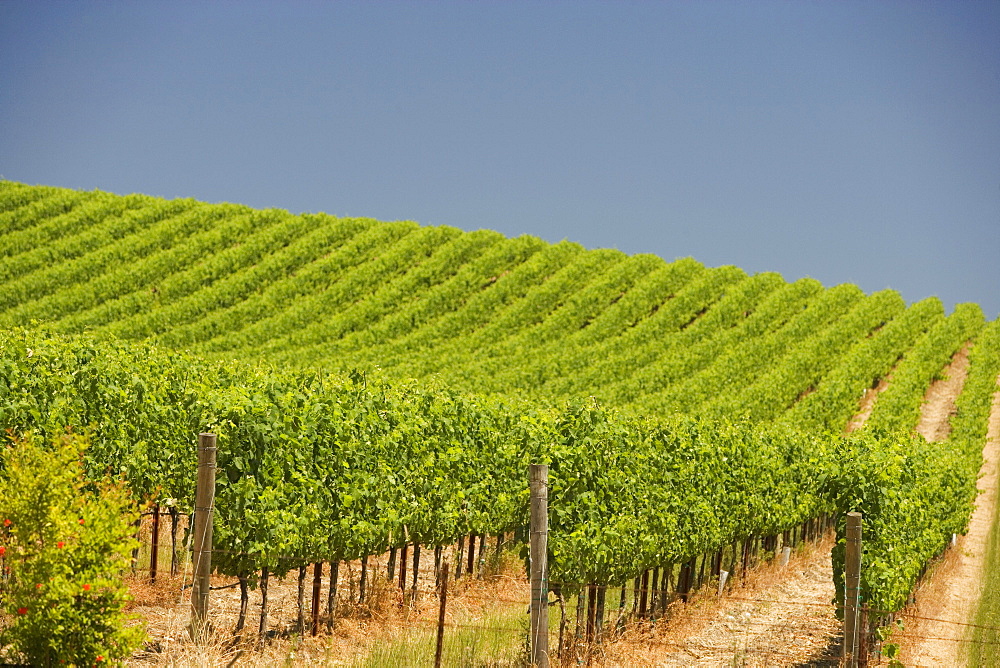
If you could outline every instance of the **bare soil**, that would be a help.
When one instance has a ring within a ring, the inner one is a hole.
[[[925,394],[925,401],[916,430],[929,442],[942,442],[947,439],[951,431],[950,419],[955,413],[955,403],[964,385],[968,370],[968,345],[953,356],[950,364],[942,371],[942,378],[933,382]]]
[[[754,570],[744,582],[718,597],[717,590],[705,589],[687,605],[676,603],[671,606],[669,623],[657,626],[635,626],[618,639],[606,643],[599,651],[599,666],[786,666],[808,664],[813,657],[821,656],[839,629],[831,602],[834,596],[830,554],[834,539],[831,531],[819,542],[800,545],[783,568],[779,557]]]
[[[851,433],[863,427],[869,418],[873,410],[877,398],[886,388],[891,378],[891,373],[880,380],[876,387],[867,389],[861,399],[858,412],[851,420],[848,424],[845,430],[846,433]]]
[[[986,545],[997,504],[997,470],[1000,457],[1000,391],[994,395],[987,440],[983,452],[983,463],[978,484],[980,490],[967,534],[958,537],[955,545],[917,591],[916,604],[907,610],[906,629],[896,635],[902,650],[902,660],[908,666],[963,666],[964,642],[968,623],[974,613],[979,596],[979,589],[985,562]]]

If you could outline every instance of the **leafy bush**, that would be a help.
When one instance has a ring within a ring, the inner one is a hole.
[[[4,453],[0,484],[0,521],[3,525],[0,552],[9,574],[3,588],[2,607],[6,620],[0,638],[7,654],[4,660],[25,661],[34,666],[69,665],[88,666],[114,664],[129,656],[144,638],[144,631],[123,612],[128,596],[121,577],[135,542],[130,533],[137,513],[123,484],[107,482],[98,484],[84,482],[82,459],[87,439],[67,433],[48,444],[37,438],[15,439]]]

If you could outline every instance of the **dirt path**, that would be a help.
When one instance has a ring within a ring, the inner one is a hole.
[[[967,534],[958,538],[956,545],[917,591],[917,605],[907,612],[913,616],[908,620],[905,632],[898,635],[902,649],[903,661],[907,666],[962,666],[963,640],[966,629],[961,624],[969,621],[978,600],[979,583],[983,571],[987,540],[995,511],[997,498],[997,466],[1000,455],[1000,391],[994,395],[987,440],[983,452],[983,463],[978,484],[980,491]]]
[[[925,401],[916,430],[930,442],[941,442],[947,439],[951,432],[950,419],[955,413],[955,402],[964,385],[968,370],[968,345],[954,356],[951,362],[943,371],[943,378],[932,383],[925,396]]]
[[[751,573],[747,581],[719,598],[712,592],[705,592],[684,610],[677,612],[667,626],[641,634],[627,634],[623,640],[607,647],[603,665],[614,666],[764,666],[793,665],[821,651],[837,631],[838,625],[830,602],[833,596],[832,574],[829,554],[833,543],[833,534],[828,534],[822,541],[799,548],[783,569],[777,559]]]
[[[875,402],[879,394],[886,389],[891,378],[891,373],[880,380],[876,387],[867,389],[860,402],[858,413],[854,416],[848,424],[845,430],[846,433],[851,433],[863,427],[869,418],[874,408]]]

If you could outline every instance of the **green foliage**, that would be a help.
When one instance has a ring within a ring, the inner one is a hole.
[[[35,666],[116,664],[128,657],[144,638],[144,631],[123,611],[129,596],[122,580],[134,541],[131,534],[135,511],[128,491],[121,483],[85,483],[81,459],[86,441],[72,434],[59,437],[47,448],[39,438],[17,440],[5,449],[0,488],[0,513],[4,526],[2,533],[3,562],[10,571],[3,588],[2,605],[8,622],[0,636],[12,659],[25,660]]]
[[[840,433],[858,409],[859,401],[865,390],[876,387],[917,339],[938,322],[944,319],[943,306],[938,298],[928,298],[914,305],[901,314],[891,318],[888,323],[870,336],[862,338],[845,354],[838,359],[835,366],[818,384],[815,391],[803,397],[779,419],[782,424],[831,433]]]
[[[183,510],[191,509],[195,434],[211,430],[220,436],[216,537],[225,554],[216,564],[225,573],[247,575],[264,565],[279,573],[311,560],[358,557],[410,540],[442,545],[469,531],[492,533],[522,527],[527,517],[525,471],[532,460],[551,463],[551,577],[617,583],[648,567],[706,552],[748,536],[782,531],[821,512],[861,510],[865,515],[867,573],[863,593],[877,607],[897,609],[925,565],[968,520],[999,347],[996,322],[984,331],[982,311],[962,304],[947,319],[935,298],[907,308],[894,291],[866,295],[852,284],[827,289],[811,278],[788,284],[780,276],[623,253],[479,232],[241,207],[0,183],[0,328],[44,319],[49,332],[90,333],[72,339],[48,336],[38,327],[0,333],[0,426],[56,438],[68,424],[94,434],[84,460],[91,479],[122,475],[141,500],[176,498]],[[912,436],[925,390],[953,354],[978,336],[949,444],[929,444]],[[866,434],[841,437],[864,392],[892,372],[892,384],[878,400]],[[151,341],[208,355],[209,361],[148,345]],[[148,343],[122,344],[107,334]]]
[[[78,424],[92,429],[94,444],[86,458],[91,475],[122,473],[136,493],[150,500],[175,497],[185,509],[192,505],[195,434],[213,430],[219,438],[215,533],[221,573],[247,575],[265,565],[279,573],[310,561],[359,557],[408,541],[441,546],[468,532],[496,533],[522,526],[527,518],[526,472],[530,461],[552,462],[552,578],[620,582],[651,566],[700,554],[749,535],[781,531],[832,508],[818,493],[831,448],[824,440],[780,431],[690,419],[658,421],[626,415],[588,403],[549,406],[462,395],[441,387],[392,383],[373,375],[355,374],[350,377],[231,364],[210,364],[150,347],[15,332],[0,334],[0,383],[8,389],[0,403],[2,426],[57,434],[61,424]]]
[[[929,384],[937,379],[941,371],[955,353],[977,334],[984,324],[982,309],[977,304],[959,304],[951,315],[937,323],[924,334],[904,356],[893,373],[892,382],[879,398],[866,427],[890,431],[915,429],[919,418],[924,395]]]

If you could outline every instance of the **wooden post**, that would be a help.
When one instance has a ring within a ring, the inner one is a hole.
[[[658,585],[660,573],[660,567],[654,567],[651,571],[651,578],[648,587],[649,591],[648,598],[648,605],[647,612],[649,617],[655,620],[656,618],[656,610],[658,598]]]
[[[627,591],[626,589],[627,585],[624,581],[620,587],[619,598],[619,608],[615,626],[617,631],[621,632],[624,628],[625,620],[625,611],[627,600]]]
[[[682,602],[687,603],[691,586],[693,566],[691,561],[686,561],[682,563],[678,579],[678,593]]]
[[[134,575],[138,567],[138,561],[139,549],[141,541],[141,525],[142,521],[141,508],[141,504],[136,507],[137,513],[137,517],[133,525],[135,527],[134,540],[134,547],[131,554],[131,570]]]
[[[858,641],[857,662],[858,668],[867,668],[869,664],[868,659],[870,646],[869,627],[869,610],[867,602],[861,608],[859,613],[858,628]]]
[[[435,589],[440,587],[442,551],[443,552],[442,546],[439,545],[434,548],[434,561]]]
[[[441,574],[441,586],[439,611],[435,658],[435,668],[440,668],[442,660],[444,629],[447,595],[447,591],[449,564],[445,560]]]
[[[150,562],[150,582],[155,584],[158,567],[159,528],[160,513],[158,505],[154,505],[152,511],[151,545]]]
[[[661,578],[661,590],[658,617],[663,615],[666,611],[670,600],[670,589],[673,576],[674,565],[671,561],[665,565],[663,575]]]
[[[845,570],[845,603],[843,659],[846,666],[853,668],[857,667],[858,653],[859,589],[860,581],[862,522],[862,514],[857,512],[849,512],[847,516]]]
[[[194,578],[191,599],[192,613],[190,631],[193,640],[200,642],[206,634],[211,565],[213,514],[216,466],[216,435],[204,433],[199,435],[198,444],[198,473],[195,504],[195,524],[193,538],[193,560]]]
[[[320,610],[320,601],[322,585],[322,562],[316,562],[314,566],[314,571],[312,595],[312,635],[316,636],[318,633]]]
[[[539,668],[549,668],[548,636],[548,606],[547,551],[548,526],[547,519],[548,485],[547,465],[534,464],[530,466],[530,524],[529,547],[531,592],[530,615],[529,664]]]

